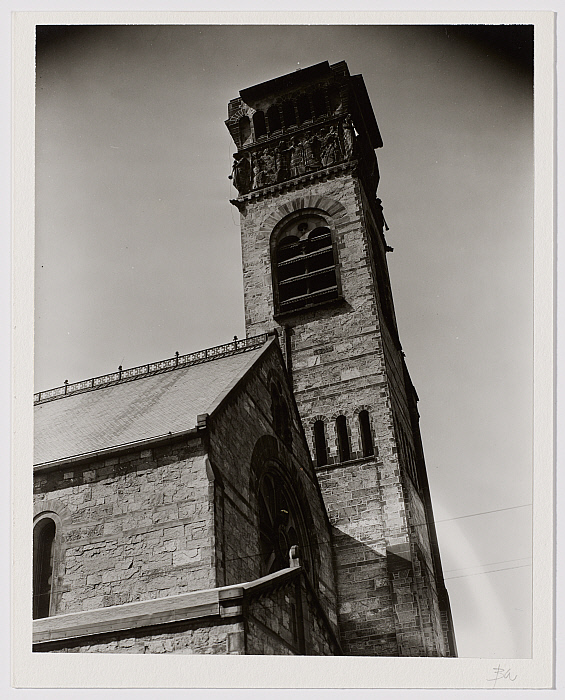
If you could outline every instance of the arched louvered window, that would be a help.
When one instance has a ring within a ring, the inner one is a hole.
[[[274,252],[273,277],[276,305],[278,313],[288,312],[337,298],[339,294],[334,251],[331,232],[322,216],[312,214],[295,219],[286,226],[280,235]]]
[[[296,125],[297,121],[295,109],[293,103],[289,101],[284,102],[282,106],[283,120],[284,127],[287,128],[291,126]]]
[[[56,529],[55,522],[50,518],[46,517],[39,520],[34,528],[33,535],[33,619],[49,617],[51,600],[54,557],[54,548]]]
[[[367,457],[374,455],[374,445],[371,430],[369,414],[366,410],[359,411],[359,425],[363,456]]]
[[[262,111],[258,111],[253,114],[253,124],[255,136],[256,139],[267,134],[265,116]]]
[[[351,454],[349,436],[347,426],[347,420],[345,416],[341,415],[336,418],[336,430],[338,442],[339,461],[347,461],[351,459]]]
[[[299,119],[301,123],[306,121],[312,119],[312,117],[309,99],[306,95],[303,95],[298,98],[297,103],[297,107]]]
[[[274,105],[268,108],[267,115],[267,119],[269,127],[269,132],[271,133],[278,130],[282,128],[281,120],[279,111],[278,106]]]
[[[251,141],[251,127],[249,117],[243,116],[239,121],[239,132],[240,142],[242,146],[246,144]]]
[[[315,454],[316,464],[318,467],[326,465],[328,460],[326,435],[324,422],[321,420],[317,420],[314,424],[313,428],[314,436]]]

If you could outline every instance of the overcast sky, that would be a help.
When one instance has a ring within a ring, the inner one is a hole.
[[[322,61],[347,61],[351,74],[363,74],[385,145],[377,152],[381,174],[379,192],[388,226],[387,241],[395,250],[388,257],[399,331],[411,376],[419,394],[422,434],[441,551],[460,656],[529,658],[531,635],[531,458],[533,172],[531,54],[528,32],[489,28],[479,34],[448,27],[321,27],[115,26],[58,30],[41,36],[37,59],[36,268],[35,387],[42,390],[93,376],[217,344],[245,335],[238,211],[227,201],[236,195],[228,179],[234,147],[225,125],[228,102],[243,88]]]

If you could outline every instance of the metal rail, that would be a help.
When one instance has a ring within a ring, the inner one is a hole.
[[[63,397],[68,395],[86,391],[113,384],[159,373],[182,367],[194,365],[247,351],[262,346],[271,334],[265,333],[250,338],[238,339],[236,335],[232,342],[183,355],[176,353],[175,357],[131,368],[125,369],[119,366],[118,371],[73,383],[67,381],[61,386],[34,394],[34,404]]]

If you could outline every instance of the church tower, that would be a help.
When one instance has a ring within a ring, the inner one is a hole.
[[[231,201],[240,211],[242,242],[246,326],[247,336],[277,330],[333,532],[332,536],[342,648],[347,655],[456,656],[447,590],[444,584],[419,429],[418,398],[408,373],[398,335],[386,257],[392,249],[386,245],[382,205],[376,194],[380,176],[375,151],[383,145],[362,76],[351,76],[344,61],[331,66],[326,62],[245,89],[229,104],[227,126],[237,147],[231,177],[239,195]]]

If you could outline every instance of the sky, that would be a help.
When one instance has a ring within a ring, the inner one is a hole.
[[[322,61],[346,61],[352,74],[363,74],[385,146],[377,151],[381,175],[379,191],[388,225],[387,242],[395,249],[388,257],[399,333],[410,372],[420,399],[421,428],[440,547],[459,653],[461,657],[526,658],[531,655],[532,311],[533,173],[531,50],[528,31],[490,27],[478,32],[452,27],[400,26],[149,26],[63,27],[40,33],[37,54],[36,161],[35,391],[98,375],[222,343],[245,335],[238,212],[229,202],[236,194],[228,179],[235,147],[225,126],[228,102],[244,88]]]

